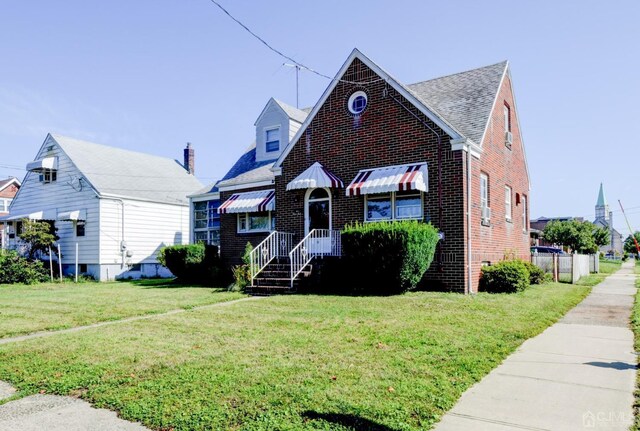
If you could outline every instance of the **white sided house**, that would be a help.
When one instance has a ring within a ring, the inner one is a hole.
[[[63,274],[76,274],[76,246],[78,250],[78,273],[89,275],[100,281],[129,277],[172,276],[168,269],[157,263],[157,253],[162,246],[188,243],[190,229],[188,196],[204,186],[193,176],[193,149],[184,149],[185,165],[175,160],[97,144],[57,135],[49,134],[32,162],[27,165],[27,172],[21,187],[10,208],[8,232],[9,248],[21,249],[19,237],[22,219],[45,220],[55,224],[62,256],[61,261]]]

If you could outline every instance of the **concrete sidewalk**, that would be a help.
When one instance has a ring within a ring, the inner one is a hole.
[[[465,392],[458,402],[435,427],[435,431],[458,431],[467,430],[490,431],[523,430],[627,430],[633,422],[633,409],[637,357],[634,353],[632,332],[628,326],[636,291],[633,261],[624,264],[620,270],[595,287],[590,295],[561,320],[538,336],[526,341],[519,349],[477,384]]]

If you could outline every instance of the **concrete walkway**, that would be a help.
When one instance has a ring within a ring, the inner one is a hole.
[[[623,264],[621,269],[594,288],[591,294],[560,321],[536,337],[526,341],[519,349],[477,384],[465,392],[458,402],[435,427],[435,431],[459,431],[466,430],[489,431],[524,430],[627,430],[632,423],[637,357],[633,351],[633,334],[629,327],[629,321],[636,291],[633,261]]]
[[[76,332],[105,326],[109,326],[141,320],[151,319],[163,316],[178,314],[186,312],[210,308],[225,307],[239,302],[257,300],[265,297],[252,296],[223,302],[219,302],[185,309],[175,309],[154,314],[141,315],[124,318],[119,320],[105,321],[83,326],[74,327],[60,330],[42,331],[14,337],[0,339],[0,345],[28,340],[36,338],[47,337],[56,335]]]

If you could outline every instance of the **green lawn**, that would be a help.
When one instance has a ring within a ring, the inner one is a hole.
[[[179,287],[165,280],[146,280],[138,282],[40,284],[27,286],[23,285],[0,285],[0,338],[4,338],[44,330],[52,330],[66,328],[139,315],[159,313],[173,309],[188,308],[239,298],[244,295],[208,288]]]
[[[631,323],[635,338],[634,345],[635,352],[640,352],[640,289],[636,294],[635,301],[631,318]],[[637,383],[636,387],[634,408],[635,420],[632,429],[637,431],[640,430],[640,373],[637,377]],[[640,277],[636,277],[636,286],[640,288]],[[636,262],[636,273],[640,273],[638,271],[639,266]]]
[[[457,294],[420,292],[390,297],[347,297],[303,295],[269,297],[218,308],[197,309],[183,313],[0,346],[0,380],[11,381],[24,395],[40,392],[75,395],[158,430],[372,430],[383,431],[427,429],[452,406],[465,390],[483,377],[527,339],[540,333],[588,294],[588,287],[563,284],[548,284],[510,295],[479,294],[473,298]]]

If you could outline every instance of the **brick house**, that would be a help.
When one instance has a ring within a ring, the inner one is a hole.
[[[247,241],[256,245],[267,238],[262,248],[256,251],[256,272],[276,256],[288,257],[295,268],[293,274],[315,256],[339,254],[339,230],[349,223],[384,220],[413,219],[432,223],[442,234],[433,263],[425,277],[428,282],[446,289],[463,292],[477,292],[481,266],[502,260],[505,255],[527,257],[529,253],[529,177],[508,64],[504,62],[410,85],[400,83],[359,51],[354,49],[316,104],[304,118],[286,146],[273,153],[278,159],[261,166],[263,175],[240,194],[221,186],[221,247],[223,259],[228,263],[236,263]],[[260,220],[261,232],[245,232],[253,213],[269,220]],[[257,130],[256,155],[268,144],[268,135]],[[246,209],[245,215],[227,214],[225,207]]]

